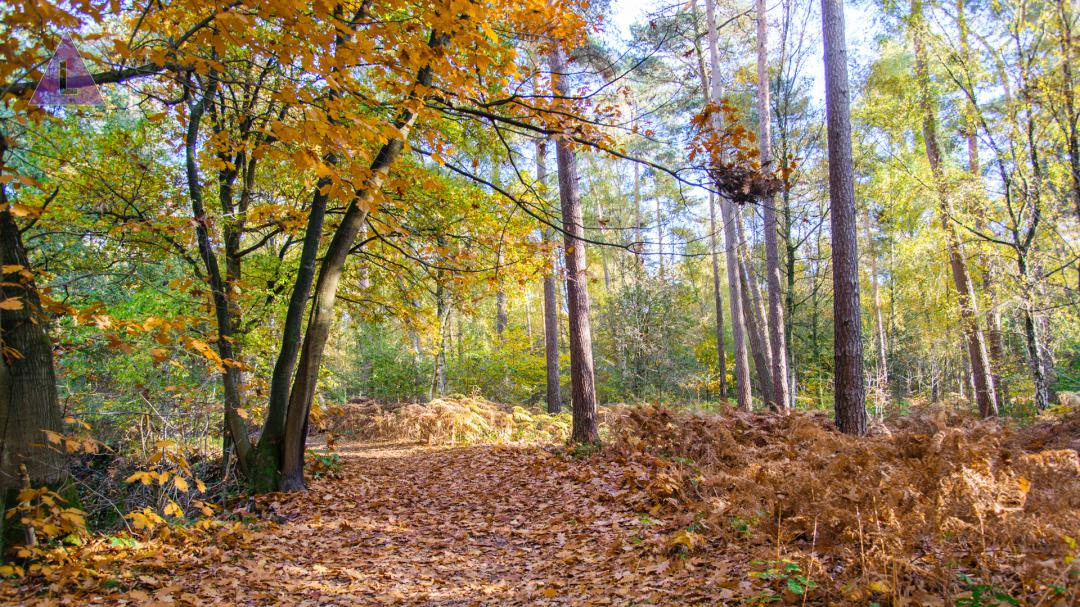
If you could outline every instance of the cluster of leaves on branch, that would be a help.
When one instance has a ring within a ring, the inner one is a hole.
[[[772,197],[782,189],[784,183],[772,168],[761,164],[759,151],[755,144],[756,136],[742,124],[739,110],[725,98],[718,103],[707,103],[702,111],[691,119],[695,134],[690,146],[690,160],[700,159],[705,162],[705,170],[719,193],[737,204],[753,204]]]

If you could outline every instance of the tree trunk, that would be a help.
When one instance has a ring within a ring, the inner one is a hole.
[[[937,136],[936,102],[931,95],[924,39],[926,26],[922,11],[922,0],[914,0],[912,4],[911,22],[915,53],[915,70],[919,88],[924,145],[938,195],[938,214],[946,239],[946,243],[954,284],[957,291],[960,318],[975,381],[976,401],[981,415],[985,417],[997,416],[998,412],[996,396],[993,384],[993,377],[984,337],[978,321],[977,301],[961,243],[951,219],[952,213],[950,197],[945,179]]]
[[[663,242],[663,224],[661,198],[656,192],[656,180],[654,180],[655,211],[657,226],[656,230],[657,234],[658,270],[658,277],[662,280],[665,274]]]
[[[496,315],[495,324],[496,334],[500,341],[505,342],[505,338],[504,333],[508,325],[509,319],[507,310],[506,293],[500,287],[496,294]]]
[[[850,98],[847,68],[847,57],[843,7],[842,0],[822,0],[823,37],[825,53],[825,79],[830,197],[830,221],[832,236],[834,343],[834,366],[835,418],[838,428],[844,433],[864,435],[867,428],[863,366],[856,216],[850,118]]]
[[[46,440],[45,432],[62,433],[61,409],[58,402],[51,340],[48,334],[48,317],[43,311],[19,228],[9,209],[5,183],[0,185],[0,259],[4,268],[3,284],[0,288],[4,300],[14,300],[23,303],[18,309],[0,308],[0,332],[5,350],[0,361],[0,510],[12,506],[22,485],[20,468],[24,466],[31,485],[36,487],[46,485],[57,488],[70,478],[64,452]],[[13,520],[3,516],[0,525],[0,554],[9,542],[21,542],[21,527]],[[3,167],[6,143],[0,134],[0,171]]]
[[[445,287],[442,283],[443,276],[440,270],[438,278],[439,282],[436,286],[436,310],[437,314],[435,344],[435,354],[433,358],[433,364],[432,379],[429,387],[428,400],[430,401],[445,395],[447,389],[446,366],[446,337],[451,307],[447,300]]]
[[[749,338],[751,356],[753,360],[758,382],[762,403],[771,408],[775,408],[772,392],[771,367],[767,341],[763,327],[762,310],[753,297],[746,297],[747,293],[754,293],[750,284],[752,278],[748,272],[746,263],[741,258],[738,263],[740,285],[743,295],[742,300],[744,317],[747,321],[747,334]]]
[[[791,407],[788,377],[785,326],[785,312],[782,299],[780,267],[778,249],[778,224],[775,206],[776,202],[775,196],[762,200],[764,241],[766,260],[766,284],[768,295],[768,336],[771,353],[772,404],[777,410],[786,411]],[[756,0],[757,36],[757,65],[758,77],[757,104],[759,124],[758,136],[760,159],[763,169],[769,169],[772,161],[770,91],[766,10],[765,0]]]
[[[285,491],[303,490],[304,486],[303,468],[308,418],[316,390],[317,378],[325,345],[333,319],[333,311],[337,290],[347,257],[389,170],[404,148],[405,140],[417,116],[414,110],[405,108],[395,122],[399,135],[383,145],[370,167],[371,175],[349,204],[319,266],[318,278],[314,289],[312,305],[289,398],[281,451],[281,471],[278,489]],[[433,75],[430,67],[423,67],[417,75],[417,88],[428,88],[431,84]],[[447,43],[446,36],[433,32],[429,45],[436,51]]]
[[[546,377],[546,400],[548,414],[558,414],[561,410],[559,355],[559,332],[556,281],[556,257],[553,247],[547,254],[543,282],[543,305]],[[547,180],[546,156],[547,152],[546,140],[541,139],[536,142],[537,181],[541,189]],[[543,235],[546,243],[552,244],[553,234],[545,228]]]
[[[740,217],[736,217],[736,228],[739,240],[739,263],[740,285],[743,303],[744,318],[751,356],[754,362],[762,404],[776,411],[776,407],[772,392],[772,353],[766,326],[766,313],[756,275],[754,273],[750,255],[750,248],[745,236],[745,229]]]
[[[999,407],[1003,407],[1008,400],[1008,386],[1003,374],[1005,362],[1004,348],[1002,343],[1001,322],[999,313],[994,305],[990,305],[985,315],[986,325],[986,338],[995,392],[995,399]],[[979,156],[977,108],[966,105],[963,113],[968,156],[968,170],[974,183],[979,184],[976,191],[981,193],[974,199],[971,210],[976,215],[976,229],[981,232],[985,229],[983,196],[982,179]],[[969,79],[971,66],[969,34],[965,12],[965,0],[956,0],[957,23],[961,58]],[[984,293],[993,303],[993,270],[989,257],[984,253],[978,256],[983,270],[982,287]],[[974,383],[974,372],[971,379]]]
[[[721,398],[726,398],[728,393],[726,376],[727,368],[723,313],[723,298],[721,290],[721,281],[719,272],[718,235],[716,219],[716,202],[714,192],[710,191],[708,195],[709,215],[709,245],[712,275],[712,289],[715,311],[715,318],[714,327],[718,361],[719,381],[719,393]],[[697,60],[699,76],[701,83],[702,94],[707,104],[712,101],[708,73],[700,46],[700,36],[698,28],[698,15],[697,0],[692,0],[692,7],[694,22],[694,48]]]
[[[875,341],[877,364],[877,387],[882,399],[887,400],[890,394],[889,381],[888,358],[886,348],[886,340],[880,290],[878,279],[877,254],[873,242],[870,213],[868,209],[864,209],[865,245],[870,263],[870,269],[869,278],[872,290],[872,301],[875,324]]]
[[[599,439],[597,424],[596,400],[590,319],[590,307],[582,207],[579,194],[579,182],[574,151],[565,137],[556,137],[556,153],[564,235],[565,262],[567,274],[566,282],[571,366],[571,394],[573,419],[571,441],[578,443],[597,443]],[[550,60],[554,89],[561,96],[569,96],[565,60],[561,49],[557,48],[551,52]]]
[[[1075,217],[1080,221],[1080,113],[1077,108],[1075,88],[1072,71],[1076,58],[1076,45],[1072,35],[1073,20],[1070,0],[1057,0],[1059,37],[1061,57],[1062,85],[1066,114],[1063,129],[1067,146]]]
[[[1031,273],[1027,259],[1027,251],[1021,248],[1017,248],[1017,264],[1022,294],[1022,320],[1024,336],[1027,349],[1029,366],[1033,381],[1034,403],[1037,409],[1042,410],[1047,408],[1050,402],[1048,382],[1043,359],[1043,346],[1038,325],[1034,315],[1034,304],[1031,293],[1036,287],[1032,284]]]
[[[726,398],[728,393],[726,375],[727,369],[725,337],[723,315],[723,300],[719,270],[718,243],[715,207],[715,195],[710,190],[709,195],[710,241],[710,256],[711,260],[713,295],[715,307],[715,336],[718,358],[718,368],[720,377],[719,388],[721,397]]]
[[[200,256],[206,269],[210,284],[218,334],[216,345],[221,362],[225,411],[225,420],[233,445],[236,449],[241,470],[247,473],[249,457],[252,451],[246,423],[237,412],[242,403],[240,392],[240,370],[235,364],[233,331],[234,327],[233,309],[210,238],[198,168],[197,151],[197,140],[202,117],[216,90],[216,77],[211,75],[203,97],[192,103],[185,139],[185,157],[186,177]]]
[[[729,291],[729,302],[735,363],[735,384],[737,406],[740,410],[749,411],[752,405],[749,359],[744,334],[745,326],[742,305],[742,295],[738,270],[736,222],[738,211],[730,201],[721,196],[720,203],[725,236],[725,257]],[[718,102],[721,97],[719,73],[720,66],[716,21],[713,2],[706,1],[706,9],[711,69],[710,87],[712,99]],[[719,129],[723,126],[714,118],[713,128]]]
[[[286,312],[281,339],[281,345],[271,377],[271,384],[267,414],[259,440],[252,454],[248,477],[250,490],[256,494],[277,490],[282,462],[282,454],[289,395],[294,369],[301,345],[303,317],[316,272],[317,255],[322,235],[328,197],[324,192],[331,182],[328,177],[323,177],[315,185],[301,249],[299,264]],[[337,160],[332,154],[323,159],[333,166]]]

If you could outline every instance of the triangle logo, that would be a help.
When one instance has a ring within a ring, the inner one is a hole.
[[[104,101],[81,55],[68,34],[64,34],[60,43],[49,62],[30,102],[40,106],[87,105],[103,105]]]

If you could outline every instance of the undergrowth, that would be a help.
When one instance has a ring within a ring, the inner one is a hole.
[[[612,438],[605,454],[627,466],[623,486],[645,496],[638,509],[671,521],[671,544],[679,550],[723,550],[726,543],[757,555],[749,569],[759,587],[758,604],[790,599],[809,604],[950,605],[1074,605],[1080,602],[1080,580],[1075,537],[1080,530],[1080,413],[1018,429],[997,421],[981,421],[938,408],[877,428],[873,437],[857,438],[839,434],[824,415],[702,414],[640,406],[609,417]]]
[[[474,396],[453,395],[423,404],[381,404],[372,400],[353,402],[331,411],[328,429],[330,433],[353,439],[369,441],[412,441],[430,444],[468,444],[484,442],[527,442],[544,443],[564,441],[569,434],[571,421],[569,413],[553,415],[519,406],[502,405]]]

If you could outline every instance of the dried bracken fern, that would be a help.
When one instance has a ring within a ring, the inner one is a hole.
[[[459,395],[453,395],[423,404],[386,405],[371,401],[353,402],[341,408],[340,418],[332,425],[338,432],[363,441],[403,441],[442,444],[488,442],[548,442],[565,440],[569,432],[570,419],[568,415],[550,415],[521,407],[496,404],[481,398]]]
[[[653,512],[684,512],[727,541],[749,541],[745,528],[730,521],[755,521],[756,541],[829,571],[837,589],[848,589],[845,601],[899,601],[902,596],[960,596],[966,586],[957,579],[974,579],[1035,605],[1047,592],[1055,596],[1080,574],[1071,558],[1080,528],[1080,459],[1073,448],[1043,448],[1051,432],[1062,442],[1076,441],[1080,418],[1075,414],[1055,423],[1017,431],[999,422],[966,419],[939,411],[917,415],[868,439],[838,434],[824,416],[801,414],[786,416],[738,414],[698,415],[654,408],[633,409],[611,421],[617,456],[641,463],[623,482],[629,486],[648,487]]]

